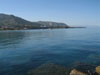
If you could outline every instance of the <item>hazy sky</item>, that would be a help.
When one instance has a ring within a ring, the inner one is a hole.
[[[47,21],[51,21],[64,22],[70,25],[98,25],[99,27],[100,23],[100,0],[0,0],[0,13],[11,14],[24,18],[31,21],[38,21],[42,20]]]

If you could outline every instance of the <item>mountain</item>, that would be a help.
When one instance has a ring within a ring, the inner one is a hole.
[[[34,22],[31,22],[23,19],[19,17],[17,17],[13,15],[0,14],[0,27],[4,28],[5,29],[21,29],[25,28],[25,27],[29,29],[38,28],[42,25]]]
[[[51,28],[65,28],[69,27],[69,26],[63,23],[49,22],[45,21],[33,22],[28,21],[19,17],[14,16],[14,15],[0,14],[0,30],[14,30],[27,29],[38,29]]]

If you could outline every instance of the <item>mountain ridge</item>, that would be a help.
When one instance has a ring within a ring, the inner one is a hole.
[[[15,30],[20,29],[18,30],[23,29],[40,29],[53,28],[69,28],[69,26],[68,25],[64,23],[52,22],[48,21],[44,21],[32,22],[19,17],[12,15],[4,14],[0,14],[0,29],[5,30],[10,30],[10,29],[14,30],[17,29]]]

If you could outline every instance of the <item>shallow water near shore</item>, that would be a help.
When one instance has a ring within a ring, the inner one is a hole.
[[[72,28],[66,29],[52,29],[28,30],[23,30],[5,31],[0,31],[0,75],[27,75],[27,71],[31,69],[33,69],[41,65],[42,64],[49,62],[62,65],[62,66],[71,67],[74,63],[79,62],[87,63],[95,65],[100,65],[100,28],[98,27],[90,27],[86,28],[80,28],[70,29]]]

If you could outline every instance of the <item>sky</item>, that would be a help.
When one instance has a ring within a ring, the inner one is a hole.
[[[59,22],[63,22],[69,25],[79,25],[77,26],[84,25],[95,25],[100,26],[100,0],[0,0],[0,13],[8,14],[12,14],[16,16],[18,16],[30,21],[50,21]]]

